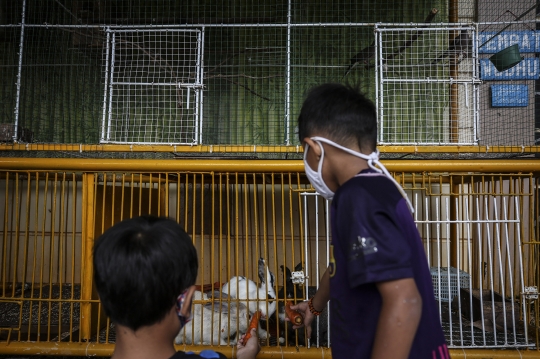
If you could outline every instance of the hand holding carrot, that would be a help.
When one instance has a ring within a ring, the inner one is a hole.
[[[240,340],[244,346],[250,338],[252,334],[251,335],[253,329],[257,330],[260,318],[261,318],[262,312],[258,311],[253,314],[253,315],[250,321],[247,332],[246,333],[242,340]]]
[[[239,359],[254,359],[260,350],[260,346],[259,341],[257,335],[257,328],[252,328],[238,340],[237,347],[237,352],[236,357]],[[248,339],[245,338],[248,337]]]
[[[285,305],[285,312],[290,322],[294,325],[302,325],[304,319],[302,315],[297,311],[296,311],[291,308],[292,304],[292,302],[291,301],[287,301]]]
[[[309,309],[308,303],[307,301],[301,302],[289,308],[299,313],[303,318],[303,324],[296,325],[293,321],[293,329],[297,329],[305,326],[307,331],[307,337],[310,338],[312,329],[311,324],[315,318]],[[286,320],[291,321],[287,316]]]

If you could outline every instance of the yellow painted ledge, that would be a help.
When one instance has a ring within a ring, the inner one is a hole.
[[[87,343],[53,342],[12,342],[8,343],[2,342],[0,345],[0,354],[15,355],[51,355],[74,356],[111,356],[114,349],[114,344]],[[540,352],[535,350],[499,349],[450,349],[451,358],[456,359],[466,358],[469,359],[496,359],[511,358],[536,359],[540,358]],[[331,350],[326,348],[314,348],[278,347],[263,347],[256,359],[282,358],[332,358]],[[218,347],[202,346],[176,346],[177,350],[199,352],[202,350],[211,348],[222,353],[230,358],[236,358],[235,347],[229,346]]]
[[[247,153],[251,154],[262,153],[299,153],[303,151],[301,145],[183,145],[161,144],[65,144],[43,143],[0,143],[0,151],[56,151],[79,152],[148,152],[191,153],[213,154],[226,153]],[[477,153],[481,154],[492,153],[540,153],[540,146],[506,146],[442,145],[377,145],[379,151],[383,153]]]

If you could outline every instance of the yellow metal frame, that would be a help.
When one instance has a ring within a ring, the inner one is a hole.
[[[0,143],[0,151],[55,151],[78,152],[157,152],[178,153],[179,155],[183,153],[199,153],[208,154],[217,153],[299,153],[303,151],[301,146],[297,145],[220,145],[170,145],[166,144],[160,145],[126,144],[58,144],[46,143],[42,144],[34,143]],[[468,145],[443,145],[439,146],[435,145],[378,145],[379,152],[386,153],[475,153],[479,154],[496,153],[540,153],[540,146],[506,146],[500,145],[492,146],[478,145],[480,146]]]
[[[238,172],[261,173],[277,173],[304,172],[303,160],[263,160],[197,159],[159,160],[139,159],[135,160],[117,159],[79,159],[35,158],[0,158],[0,170],[47,171],[62,171],[67,170],[85,172],[108,171],[166,172],[173,171],[202,172],[222,172],[227,173]],[[540,159],[494,159],[492,160],[386,160],[381,161],[389,171],[414,173],[425,172],[463,173],[511,173],[540,172]]]
[[[238,197],[238,189],[239,177],[244,177],[244,182],[249,183],[249,177],[258,174],[269,174],[262,177],[262,185],[272,185],[272,195],[270,199],[256,199],[266,206],[276,207],[275,198],[281,197],[281,202],[287,194],[281,190],[281,194],[274,195],[274,186],[277,181],[286,182],[284,177],[289,176],[288,183],[295,183],[290,174],[303,173],[303,162],[296,160],[200,160],[131,160],[96,159],[0,158],[0,171],[9,176],[13,172],[44,172],[48,176],[51,171],[53,176],[64,171],[80,172],[82,176],[82,219],[82,229],[81,300],[80,342],[18,341],[22,338],[0,343],[0,353],[6,354],[43,355],[88,355],[107,356],[112,354],[115,344],[91,342],[92,333],[95,333],[95,315],[92,308],[101,308],[92,292],[92,250],[95,234],[97,182],[107,176],[107,181],[124,183],[155,183],[158,187],[158,192],[168,190],[169,177],[160,173],[182,172],[187,174],[185,183],[196,183],[198,178],[204,179],[202,174],[222,173],[224,177],[219,176],[215,179],[229,184],[229,178],[234,179],[237,187],[234,195]],[[389,170],[396,173],[396,178],[402,183],[423,186],[414,173],[476,174],[489,173],[511,174],[522,173],[540,173],[540,160],[532,159],[520,159],[518,160],[449,160],[445,161],[429,160],[393,160],[383,161]],[[451,349],[452,358],[539,358],[540,354],[537,350],[527,350]],[[306,358],[331,357],[331,351],[326,348],[319,349],[290,346],[286,347],[264,347],[257,358],[269,358],[295,356]],[[221,223],[215,223],[212,215],[211,236],[228,245],[238,240],[238,234],[225,233]],[[233,212],[238,226],[238,206],[248,207],[247,200],[243,203],[236,198],[234,202],[237,208],[226,206]],[[234,347],[220,345],[217,349],[230,357],[235,357]],[[181,350],[188,349],[196,352],[208,348],[208,346],[176,346]],[[210,260],[213,254],[201,252],[201,263]],[[195,210],[190,218],[185,212],[185,218],[177,218],[178,222],[195,220]],[[266,226],[263,231],[265,244],[270,231]],[[110,176],[105,172],[128,173],[119,177],[114,175]],[[169,215],[168,203],[166,208],[158,207],[158,211],[164,211],[165,215]],[[219,200],[225,199],[229,202],[229,194],[222,196],[220,192]],[[275,243],[276,231],[274,218],[272,231]],[[130,193],[121,194],[122,199]],[[194,241],[197,236],[193,233]]]
[[[64,343],[44,342],[36,343],[12,342],[8,344],[0,343],[0,353],[11,355],[58,355],[64,356],[68,355],[73,356],[111,356],[114,350],[114,344],[84,343]],[[484,349],[450,349],[450,356],[454,359],[504,359],[508,358],[539,359],[539,352],[535,350],[526,350],[510,349],[506,350]],[[268,348],[263,348],[256,359],[293,358],[317,359],[324,358],[332,358],[331,350],[326,348],[281,347],[272,347]],[[214,348],[230,358],[236,358],[236,351],[235,347],[225,347],[221,346],[218,348]],[[209,348],[208,346],[176,346],[176,350],[199,352]]]

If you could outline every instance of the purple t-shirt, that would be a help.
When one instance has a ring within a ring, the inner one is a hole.
[[[422,299],[422,313],[419,326],[408,358],[448,359],[449,355],[441,326],[425,252],[422,242],[406,202],[393,182],[386,177],[371,170],[365,170],[342,185],[336,192],[331,206],[332,224],[332,255],[330,284],[331,300],[331,344],[333,358],[370,358],[376,333],[382,302],[376,283],[413,277]]]

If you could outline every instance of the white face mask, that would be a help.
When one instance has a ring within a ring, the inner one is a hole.
[[[322,167],[324,156],[324,148],[320,142],[323,142],[355,156],[366,160],[369,167],[379,173],[383,174],[391,180],[396,186],[406,201],[412,213],[414,213],[414,209],[406,194],[403,189],[395,179],[390,174],[384,166],[379,162],[379,151],[377,150],[369,155],[366,155],[362,153],[351,150],[323,137],[312,137],[311,140],[317,143],[321,149],[321,157],[319,161],[318,170],[314,171],[309,165],[306,160],[309,147],[310,146],[306,144],[304,155],[305,172],[310,182],[317,192],[327,200],[331,200],[334,196],[334,192],[328,188],[323,179],[322,174]]]
[[[304,162],[306,175],[311,184],[319,194],[328,200],[333,200],[334,192],[328,188],[323,179],[322,174],[322,167],[324,156],[324,149],[320,142],[314,141],[318,143],[321,149],[321,158],[320,158],[317,171],[315,171],[311,168],[307,162],[307,153],[309,149],[309,145],[306,144],[304,155]]]

